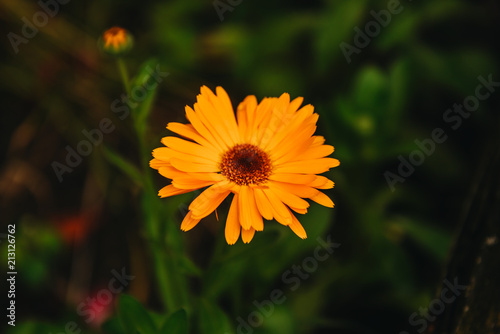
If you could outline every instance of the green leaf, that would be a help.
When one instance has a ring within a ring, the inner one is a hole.
[[[199,311],[199,328],[201,334],[230,334],[234,333],[231,327],[230,322],[226,315],[219,307],[219,306],[212,302],[207,300],[201,300]]]
[[[64,329],[64,325],[60,325],[58,326],[54,324],[48,325],[50,324],[45,324],[40,322],[32,321],[25,321],[20,323],[16,322],[16,326],[13,327],[9,326],[5,333],[10,334],[31,334],[42,333],[59,332]]]
[[[353,29],[361,22],[367,11],[366,8],[366,0],[354,0],[350,1],[333,1],[328,4],[329,8],[325,9],[323,17],[319,17],[317,28],[316,38],[314,47],[317,55],[316,66],[319,74],[327,70],[334,64],[338,57],[345,58],[341,44],[345,43],[352,46],[354,44],[353,39],[356,33]],[[341,60],[350,63],[350,60],[355,60],[358,54],[354,53],[350,55],[352,59],[343,59]]]
[[[202,270],[192,261],[187,257],[182,255],[179,259],[179,263],[180,269],[184,271],[185,273],[189,275],[200,276],[202,275]]]
[[[160,331],[160,334],[188,334],[188,325],[187,314],[184,309],[180,309],[171,315],[165,322]]]
[[[116,152],[107,146],[103,146],[103,153],[105,158],[113,165],[117,167],[134,182],[139,185],[142,185],[143,181],[142,180],[142,176],[140,172],[135,165],[130,162],[126,160],[120,155]]]
[[[133,107],[133,111],[135,126],[141,136],[144,132],[147,119],[151,111],[155,94],[159,85],[169,73],[164,72],[159,65],[159,62],[155,59],[150,59],[143,63],[136,77],[132,80],[131,87],[131,94],[130,98],[132,102],[138,104]]]
[[[448,253],[451,242],[451,237],[449,233],[439,228],[422,223],[421,222],[402,219],[398,224],[403,231],[423,249],[440,261],[444,261]]]
[[[385,125],[388,132],[396,131],[397,125],[400,124],[400,118],[408,100],[409,87],[409,79],[411,76],[409,68],[410,68],[409,63],[407,59],[400,59],[394,63],[391,67],[388,79],[389,93],[387,111],[387,115],[385,118]]]
[[[377,105],[384,105],[386,101],[385,99],[387,84],[387,80],[385,74],[378,68],[374,66],[368,66],[363,68],[359,74],[355,83],[354,94],[353,96],[357,105],[362,111],[371,109]]]
[[[132,297],[125,294],[121,294],[119,302],[119,316],[122,323],[127,333],[153,334],[157,334],[157,329],[147,310],[143,308],[142,304]]]
[[[113,317],[105,321],[101,326],[101,328],[105,333],[110,334],[123,334],[127,333],[125,331],[122,323],[118,317]]]

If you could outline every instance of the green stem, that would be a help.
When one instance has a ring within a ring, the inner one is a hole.
[[[174,235],[179,232],[172,226],[165,230],[159,225],[168,219],[158,219],[166,211],[163,210],[164,204],[159,201],[153,179],[153,174],[149,164],[151,157],[151,149],[147,144],[145,130],[143,127],[135,126],[139,146],[144,188],[144,196],[143,207],[144,213],[148,218],[146,223],[148,236],[151,243],[151,249],[154,259],[157,277],[157,282],[164,305],[170,313],[182,307],[188,308],[189,296],[185,277],[179,270],[179,257],[176,253],[179,247],[170,244],[164,234],[169,233]]]
[[[160,219],[161,215],[165,213],[164,204],[159,201],[153,179],[153,175],[149,163],[151,156],[151,147],[149,147],[146,139],[147,131],[144,121],[137,113],[137,109],[133,108],[131,115],[134,130],[136,134],[140,161],[143,190],[141,206],[145,224],[145,230],[153,260],[159,294],[164,306],[169,312],[173,312],[181,307],[188,308],[189,294],[185,277],[179,270],[179,257],[176,253],[181,249],[170,242],[165,237],[165,232],[171,234],[169,239],[176,240],[176,234],[180,233],[172,226],[168,226],[167,232],[163,230],[161,224],[167,219]],[[127,94],[131,95],[131,84],[125,62],[122,58],[117,58],[117,65]]]
[[[130,81],[127,68],[125,63],[122,57],[118,57],[117,59],[117,63],[119,71],[121,75],[125,90],[128,95],[131,93]]]

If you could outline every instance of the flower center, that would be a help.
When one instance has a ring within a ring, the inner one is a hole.
[[[259,184],[265,182],[271,174],[272,168],[271,161],[267,153],[266,153],[257,146],[249,144],[238,144],[223,154],[222,159],[220,164],[221,174],[237,184],[242,185]]]

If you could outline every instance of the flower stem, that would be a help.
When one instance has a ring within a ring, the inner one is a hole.
[[[153,260],[156,282],[158,289],[158,295],[168,312],[173,312],[182,307],[189,308],[189,292],[184,274],[179,270],[180,246],[171,241],[181,239],[176,235],[180,232],[172,226],[167,226],[167,230],[163,225],[164,219],[160,219],[165,212],[163,203],[159,200],[153,180],[153,175],[149,164],[152,148],[148,145],[146,120],[139,117],[138,111],[145,107],[135,103],[131,108],[131,118],[137,141],[137,145],[139,152],[142,188],[141,205],[145,233]],[[131,84],[126,65],[122,57],[117,58],[117,64],[127,95],[131,94]],[[167,232],[171,238],[164,238]],[[146,111],[142,111],[146,115],[150,114]],[[152,107],[148,104],[147,108]]]
[[[168,239],[180,240],[175,234],[179,234],[178,229],[168,225],[166,229],[160,225],[165,220],[158,218],[165,213],[164,208],[164,204],[160,202],[153,180],[153,175],[149,163],[151,156],[151,148],[148,146],[146,138],[146,129],[138,125],[136,121],[135,131],[137,135],[143,180],[143,200],[142,205],[143,213],[145,218],[147,235],[150,243],[150,247],[154,260],[157,283],[159,288],[159,292],[164,305],[169,312],[173,312],[182,307],[189,309],[189,295],[184,275],[179,270],[179,247],[175,247]],[[165,233],[172,234],[170,238],[166,238]]]
[[[127,68],[125,63],[122,57],[118,57],[117,60],[117,65],[122,78],[123,83],[127,94],[130,95],[131,91],[130,82]]]

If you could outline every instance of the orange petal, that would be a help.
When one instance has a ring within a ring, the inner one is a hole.
[[[211,143],[216,146],[219,151],[223,151],[227,149],[224,143],[219,139],[217,140],[205,125],[195,111],[191,107],[187,106],[185,108],[186,113],[186,117],[190,122],[198,133],[205,138]]]
[[[258,208],[256,204],[255,190],[249,187],[250,191],[249,206],[249,210],[251,214],[251,224],[253,228],[257,231],[262,231],[264,228],[262,215],[259,212]]]
[[[293,194],[302,198],[309,198],[315,195],[316,195],[317,191],[316,189],[311,187],[311,186],[300,184],[295,184],[273,181],[273,186],[280,188],[282,191],[287,192]]]
[[[317,192],[314,196],[310,197],[309,198],[319,204],[328,207],[333,208],[334,206],[334,204],[332,200],[325,194],[320,191],[317,191]]]
[[[213,181],[217,182],[225,180],[225,177],[220,174],[211,172],[213,173],[186,173],[186,175],[188,175],[192,177],[200,180],[209,181]]]
[[[277,132],[273,139],[266,148],[271,150],[280,145],[282,142],[286,144],[288,142],[293,139],[295,139],[298,133],[303,131],[307,127],[315,127],[318,115],[313,113],[311,109],[304,108],[298,112],[292,115],[288,114],[284,117],[288,117],[289,121],[284,128]],[[307,136],[309,137],[315,132],[313,132]]]
[[[289,206],[301,209],[306,209],[310,206],[309,203],[298,196],[286,191],[282,190],[282,188],[276,183],[272,181],[269,182],[269,187],[278,197],[282,202]]]
[[[167,124],[167,129],[175,133],[186,138],[193,140],[199,144],[213,150],[217,150],[217,147],[210,142],[198,133],[194,127],[190,124],[184,124],[175,122],[171,122]]]
[[[207,216],[214,211],[227,196],[231,192],[228,190],[218,188],[217,185],[213,185],[201,193],[196,199],[192,201],[189,207],[189,210],[193,211],[193,217],[199,219],[203,218]]]
[[[314,141],[313,145],[320,145],[324,144],[325,140],[326,139],[322,136],[314,136]]]
[[[217,172],[219,171],[219,167],[215,164],[201,164],[183,160],[175,158],[171,158],[170,162],[172,166],[181,171],[186,172],[204,172],[208,173],[213,172]]]
[[[188,174],[177,169],[171,166],[166,166],[168,167],[162,167],[158,169],[159,174],[165,177],[166,178],[173,179],[177,177],[184,177]]]
[[[307,238],[307,235],[305,230],[296,217],[292,214],[291,213],[292,219],[292,223],[289,225],[288,225],[294,233],[298,236],[303,239]]]
[[[271,152],[272,158],[277,166],[290,161],[293,161],[304,152],[309,149],[314,142],[314,138],[310,137],[298,145],[294,145],[292,149],[285,150],[281,150],[278,154],[278,152]]]
[[[200,145],[196,143],[192,142],[176,137],[170,137],[172,136],[162,138],[161,142],[166,146],[176,151],[189,155],[200,157],[210,161],[217,162],[219,161],[219,151]]]
[[[238,128],[240,133],[240,137],[243,141],[250,142],[251,136],[255,131],[255,125],[256,119],[255,115],[257,107],[257,100],[255,96],[251,95],[246,97],[238,106],[237,110],[238,124]]]
[[[232,123],[236,124],[236,120],[235,118],[233,109],[232,104],[229,97],[227,93],[222,87],[218,86],[217,88],[216,86],[216,92],[218,99],[218,100],[224,107],[225,112],[226,110],[226,117],[231,120]]]
[[[262,217],[259,213],[257,207],[255,203],[255,198],[253,192],[251,188],[247,186],[241,186],[239,194],[239,202],[240,222],[243,229],[247,230],[254,225],[261,230],[263,229]]]
[[[217,166],[217,161],[214,159],[207,159],[204,157],[179,151],[168,147],[162,147],[154,150],[155,157],[166,161],[170,161],[173,157],[174,158],[194,163],[204,164]]]
[[[263,189],[263,191],[266,196],[271,204],[271,207],[273,211],[273,215],[276,220],[280,223],[284,225],[289,225],[291,222],[290,212],[287,208],[274,192],[270,189]]]
[[[175,195],[177,195],[193,191],[193,189],[178,189],[176,188],[172,185],[168,185],[159,190],[158,195],[163,198]]]
[[[318,174],[323,173],[327,171],[331,168],[335,167],[339,165],[339,161],[337,159],[329,158],[324,158],[320,159],[306,160],[292,162],[288,162],[280,165],[276,167],[275,173],[291,173],[314,174]]]
[[[159,170],[161,167],[171,167],[171,165],[169,162],[165,161],[155,158],[153,158],[150,162],[149,164],[151,168]]]
[[[202,96],[206,98],[213,106],[217,112],[217,114],[220,114],[223,121],[226,127],[231,133],[235,133],[238,137],[237,125],[231,101],[228,95],[224,89],[220,86],[216,87],[215,95],[207,86],[202,86],[200,90]]]
[[[204,94],[200,94],[197,98],[197,102],[199,106],[198,111],[203,113],[203,119],[210,123],[210,126],[206,124],[208,128],[212,127],[218,132],[229,147],[234,146],[235,143],[239,141],[239,134],[236,125],[232,126],[232,123],[226,118],[229,113],[225,110],[225,107],[221,105],[215,106],[209,99],[209,97]],[[233,113],[232,106],[230,113]],[[214,104],[219,104],[217,100]],[[234,114],[232,117],[234,118]]]
[[[238,194],[235,194],[233,198],[232,203],[230,207],[226,223],[225,230],[225,237],[228,244],[231,245],[235,244],[239,237],[240,233],[241,226],[239,221],[238,198]]]
[[[276,159],[292,152],[296,152],[296,148],[301,147],[310,140],[311,137],[315,132],[317,128],[315,124],[311,123],[303,124],[298,131],[294,132],[289,136],[279,145],[273,148],[272,153],[272,158]]]
[[[308,185],[316,180],[317,176],[316,175],[308,174],[301,174],[281,173],[274,173],[268,178],[271,180],[288,183],[299,184],[306,184]]]
[[[308,184],[312,187],[322,189],[330,189],[334,187],[334,182],[323,176],[316,176],[316,179],[310,184]]]
[[[216,117],[222,117],[219,115],[213,115],[212,109],[209,111],[206,104],[201,104],[198,102],[194,104],[194,109],[198,117],[202,122],[203,124],[213,136],[221,145],[224,149],[224,150],[229,148],[233,145],[233,141],[228,137],[226,133],[218,122]]]
[[[291,209],[297,213],[302,214],[306,214],[308,210],[306,209],[302,209],[291,207],[289,208]]]
[[[251,228],[247,230],[243,229],[241,231],[242,239],[244,243],[248,243],[252,240],[255,233],[255,229],[251,227]]]
[[[295,113],[298,109],[302,103],[303,101],[303,97],[298,97],[296,98],[290,102],[289,107],[288,105],[287,113]]]
[[[266,149],[268,145],[273,143],[273,140],[278,132],[288,125],[290,121],[293,117],[293,114],[287,114],[287,109],[290,99],[289,93],[283,93],[280,97],[276,102],[273,108],[268,121],[264,128],[262,129],[262,133],[260,137],[260,147]]]
[[[200,220],[201,219],[195,219],[192,217],[192,213],[193,212],[189,211],[184,218],[181,224],[181,230],[185,231],[189,231],[190,230],[197,225]]]
[[[315,146],[310,148],[306,151],[300,155],[300,160],[308,160],[322,158],[327,156],[333,153],[334,151],[334,147],[330,145],[322,145],[320,146]]]
[[[258,207],[260,213],[264,218],[268,220],[272,220],[273,218],[273,213],[272,206],[268,199],[264,193],[261,189],[256,188],[255,190],[254,188],[254,193],[257,207]]]
[[[191,190],[203,188],[214,184],[216,182],[212,181],[203,181],[186,176],[182,177],[178,177],[173,179],[172,181],[172,185],[177,188],[180,189],[191,189]]]

